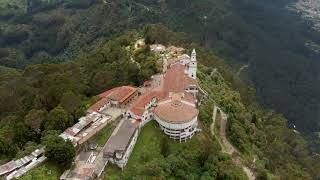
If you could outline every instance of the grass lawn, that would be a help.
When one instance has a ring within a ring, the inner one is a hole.
[[[33,169],[25,175],[20,178],[20,179],[25,180],[44,180],[42,179],[51,180],[58,180],[63,172],[63,170],[58,167],[58,165],[46,161],[45,163],[38,167],[34,169]]]
[[[191,140],[186,143],[181,143],[175,142],[163,133],[158,125],[155,121],[151,121],[141,131],[136,144],[130,157],[127,165],[123,171],[119,168],[114,165],[108,164],[105,171],[105,179],[111,180],[122,179],[121,176],[123,173],[135,175],[138,169],[143,169],[139,167],[146,165],[145,163],[156,159],[162,157],[160,150],[161,142],[165,137],[169,143],[170,154],[181,150],[185,148],[196,147],[201,141],[204,137],[201,133],[194,136]]]
[[[145,152],[149,152],[149,153],[154,155],[155,156],[159,156],[160,154],[159,145],[160,147],[160,142],[161,138],[165,137],[165,136],[160,129],[157,124],[153,121],[151,121],[144,127],[140,133],[136,144],[130,157],[127,165],[124,170],[124,171],[133,172],[136,166],[140,166],[142,161],[141,157]],[[108,164],[106,168],[105,174],[105,178],[106,176],[108,180],[116,179],[120,179],[122,173],[121,169],[115,166]]]

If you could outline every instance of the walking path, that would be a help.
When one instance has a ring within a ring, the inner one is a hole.
[[[227,120],[228,122],[227,116],[221,109],[216,106],[214,106],[212,119],[214,120],[210,126],[210,128],[212,133],[214,136],[214,128],[216,116],[217,111],[219,110],[221,115],[220,131],[219,133],[222,140],[221,149],[222,147],[222,152],[229,154],[231,157],[233,162],[238,166],[242,167],[243,170],[246,174],[249,179],[250,180],[255,180],[256,178],[254,171],[246,166],[245,164],[244,166],[243,160],[241,156],[241,154],[230,142],[227,138],[226,130],[227,126]]]
[[[210,129],[212,134],[215,135],[214,129],[215,125],[216,116],[217,112],[217,106],[214,106],[213,112],[212,115],[212,119],[213,121],[211,125],[210,124]]]

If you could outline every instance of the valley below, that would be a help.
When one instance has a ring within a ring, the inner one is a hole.
[[[310,20],[315,23],[314,28],[318,31],[320,31],[320,0],[301,0],[289,5],[288,8],[297,12],[301,14],[303,18]]]

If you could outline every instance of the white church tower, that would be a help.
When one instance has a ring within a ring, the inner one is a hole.
[[[194,79],[198,78],[196,76],[197,69],[197,65],[196,52],[194,48],[191,55],[191,60],[189,64],[188,72],[188,76]]]

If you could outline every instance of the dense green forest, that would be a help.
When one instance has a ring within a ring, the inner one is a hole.
[[[295,126],[313,140],[313,144],[319,144],[318,134],[319,130],[320,95],[319,70],[320,65],[319,54],[305,46],[306,41],[319,45],[320,35],[311,28],[312,24],[303,20],[297,15],[288,11],[284,8],[291,0],[272,1],[242,0],[231,0],[226,2],[221,0],[177,1],[137,0],[133,1],[123,0],[112,1],[92,0],[53,0],[49,1],[39,0],[10,1],[0,0],[0,65],[8,67],[22,68],[29,64],[33,64],[53,62],[57,63],[64,62],[86,52],[93,50],[95,46],[105,42],[112,37],[134,29],[139,30],[147,23],[161,23],[173,30],[187,33],[188,42],[198,42],[216,54],[223,58],[236,69],[243,65],[248,65],[248,68],[241,72],[241,76],[255,87],[260,103],[285,115],[289,120],[289,127]]]
[[[127,47],[132,47],[132,43],[139,37],[137,33],[128,33],[97,47],[90,53],[80,56],[75,60],[60,64],[44,64],[28,65],[22,70],[6,68],[1,68],[0,75],[0,152],[0,156],[3,161],[26,154],[33,149],[37,147],[34,143],[42,143],[46,144],[46,139],[52,140],[48,142],[61,143],[54,137],[50,138],[50,135],[59,133],[74,124],[79,117],[83,116],[87,108],[96,101],[95,95],[107,89],[117,86],[130,84],[135,85],[140,84],[158,71],[158,65],[155,63],[158,58],[155,54],[151,53],[149,47],[138,51],[134,51]],[[135,63],[130,60],[132,57],[135,61]]]
[[[59,169],[65,166],[69,166],[75,151],[70,144],[55,135],[73,124],[83,114],[85,109],[96,100],[93,95],[112,87],[126,84],[139,85],[146,79],[159,70],[156,61],[158,57],[147,47],[140,50],[133,50],[132,46],[135,41],[143,37],[150,43],[156,42],[181,45],[189,49],[196,48],[200,66],[199,77],[201,84],[224,111],[229,115],[230,121],[228,132],[231,140],[242,153],[249,165],[255,159],[256,170],[259,178],[280,177],[286,179],[319,179],[320,156],[312,152],[305,140],[298,134],[287,128],[287,119],[273,112],[263,110],[255,101],[255,92],[242,81],[225,62],[198,44],[189,44],[183,34],[170,31],[165,26],[155,25],[146,25],[140,33],[131,32],[103,43],[87,54],[81,54],[71,61],[59,64],[47,64],[29,65],[21,70],[3,68],[0,75],[1,99],[1,138],[0,149],[3,161],[29,153],[40,144],[46,145],[46,150],[49,151],[51,162],[59,163]],[[164,178],[171,178],[175,179],[190,178],[246,179],[241,169],[233,164],[229,156],[220,152],[220,146],[216,137],[211,136],[209,129],[213,104],[207,100],[200,108],[200,119],[204,132],[200,134],[192,141],[185,145],[176,145],[157,128],[150,129],[155,124],[151,124],[143,132],[133,156],[130,160],[131,164],[126,171],[120,172],[115,169],[106,169],[116,179],[158,177],[159,173]],[[48,164],[24,178],[35,179],[42,177],[47,170]],[[149,153],[145,152],[145,148],[139,147],[146,143],[153,143]],[[55,156],[56,152],[65,156]],[[143,161],[143,167],[138,163]],[[156,135],[149,135],[147,131]],[[132,63],[130,56],[134,59]],[[214,68],[216,73],[212,74]]]
[[[121,0],[113,1],[87,0],[44,1],[40,0],[26,0],[16,5],[0,0],[0,155],[0,162],[29,153],[41,143],[53,148],[66,145],[55,135],[74,123],[96,99],[94,96],[106,89],[125,84],[138,85],[158,71],[156,61],[158,57],[147,48],[136,51],[130,48],[134,41],[144,36],[149,43],[177,44],[187,48],[196,47],[201,65],[200,77],[203,85],[220,106],[230,115],[231,122],[228,128],[230,139],[246,157],[248,163],[257,158],[257,169],[259,177],[279,176],[285,179],[318,179],[320,170],[319,155],[313,153],[310,145],[320,144],[316,134],[319,130],[320,88],[319,55],[304,46],[306,41],[320,42],[320,35],[313,31],[308,23],[283,9],[289,0],[261,2],[254,0],[232,0],[225,2],[221,0],[175,1],[138,0],[134,1]],[[189,156],[179,156],[179,159],[163,159],[165,166],[167,161],[182,162],[189,158],[205,162],[195,165],[203,172],[213,167],[205,167],[210,153],[217,153],[218,149],[216,143],[205,152],[194,150],[206,156],[192,157],[192,151],[185,150]],[[218,167],[215,172],[227,168],[233,168],[229,158],[222,154],[209,161]],[[200,119],[207,129],[211,118],[212,104],[208,103],[201,110]],[[300,135],[289,129],[293,123],[310,137],[313,142],[308,144]],[[248,87],[235,72],[242,64],[250,64],[241,77],[256,88]],[[260,107],[256,101],[255,94],[262,105],[283,113],[285,117]],[[238,171],[222,172],[221,177],[237,177]],[[208,76],[214,68],[218,70],[218,74]],[[144,25],[148,23],[162,23],[162,25]],[[69,155],[74,154],[73,149],[68,149]],[[52,157],[57,163],[62,158]],[[151,160],[148,168],[155,166]],[[218,177],[218,173],[207,176]],[[169,170],[162,166],[161,171]],[[173,156],[178,152],[172,151]]]

